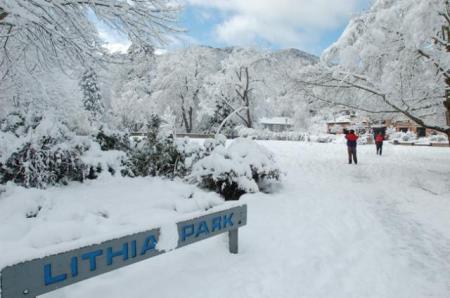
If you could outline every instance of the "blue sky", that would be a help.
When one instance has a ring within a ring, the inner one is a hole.
[[[225,42],[219,39],[214,29],[221,23],[225,21],[227,17],[218,12],[210,11],[205,18],[205,10],[199,8],[194,6],[187,6],[181,15],[180,19],[182,27],[187,30],[186,35],[181,42],[185,46],[192,44],[196,44],[207,45],[215,47],[223,47],[237,45]],[[318,42],[313,44],[306,48],[299,48],[302,50],[308,50],[313,54],[318,55],[325,49],[339,38],[345,28],[347,23],[335,27],[334,29],[328,30],[323,34]],[[270,42],[261,38],[257,38],[255,43],[243,44],[237,44],[240,45],[253,45],[277,49],[289,47],[275,42]],[[292,47],[296,47],[294,44]]]
[[[180,17],[181,25],[188,31],[179,43],[179,46],[187,46],[191,44],[209,45],[214,47],[235,46],[260,46],[273,49],[288,48],[297,48],[318,55],[338,38],[342,33],[351,17],[370,7],[371,0],[237,0],[185,0],[186,5]]]
[[[369,8],[372,0],[177,0],[182,2],[184,8],[180,15],[180,27],[186,29],[186,33],[180,35],[166,47],[170,49],[195,45],[207,45],[215,47],[240,46],[256,46],[273,49],[296,48],[317,55],[338,39],[352,17]],[[124,51],[128,45],[126,38],[100,26],[99,30],[102,37],[109,42],[109,48],[113,51],[119,50]]]

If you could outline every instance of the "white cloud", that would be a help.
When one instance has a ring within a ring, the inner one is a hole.
[[[104,46],[108,51],[112,53],[117,52],[126,53],[130,44],[130,42],[125,34],[117,30],[112,29],[105,24],[97,20],[96,19],[96,24],[99,35],[100,38],[105,42]]]
[[[117,52],[122,53],[126,53],[130,45],[130,43],[129,42],[115,43],[108,42],[103,46],[111,53],[115,53]]]
[[[155,49],[155,55],[159,56],[161,55],[165,55],[168,51],[165,49]]]
[[[370,0],[250,0],[185,0],[191,5],[208,8],[214,8],[227,14],[226,19],[214,29],[218,40],[230,44],[246,45],[254,43],[260,39],[284,47],[307,47],[317,43],[322,35],[339,27],[346,24],[352,15],[360,10],[363,4]]]
[[[96,24],[99,36],[103,41],[104,43],[103,47],[107,49],[111,53],[119,52],[122,53],[126,53],[131,43],[127,36],[119,30],[112,29],[105,24],[97,20],[96,19]],[[166,50],[170,50],[178,48],[187,47],[198,44],[199,43],[195,38],[188,35],[184,33],[171,34],[165,36],[166,40],[166,44],[161,46],[165,46]],[[159,52],[155,54],[160,54],[163,52]]]

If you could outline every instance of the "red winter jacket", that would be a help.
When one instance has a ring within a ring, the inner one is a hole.
[[[358,136],[357,135],[353,133],[350,133],[346,135],[347,142],[347,146],[352,147],[356,147],[357,143],[356,142],[358,138]]]
[[[384,138],[381,134],[380,135],[376,135],[375,140],[376,143],[380,143],[383,142]]]

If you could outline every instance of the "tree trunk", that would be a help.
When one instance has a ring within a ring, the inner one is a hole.
[[[193,108],[191,107],[189,107],[189,133],[192,132],[193,126]]]
[[[252,128],[252,122],[250,108],[250,104],[249,93],[251,92],[250,85],[250,79],[249,74],[248,67],[241,67],[238,73],[237,71],[236,74],[241,85],[235,90],[237,94],[242,102],[242,106],[247,108],[246,109],[246,119],[242,117],[240,118],[244,121],[245,125],[249,128]],[[245,74],[245,79],[244,76],[243,71]]]
[[[450,147],[450,129],[448,129],[446,133],[447,133],[447,134],[449,145]]]
[[[247,96],[246,107],[247,107],[246,111],[247,121],[247,126],[248,128],[252,128],[253,124],[252,126],[251,112],[250,114],[249,100]]]
[[[183,122],[185,127],[186,133],[190,133],[192,132],[193,124],[193,108],[191,107],[189,108],[188,115],[186,115],[186,111],[183,105],[182,110],[182,114]]]
[[[185,127],[186,133],[191,133],[192,129],[192,116],[193,110],[192,112],[192,107],[189,108],[189,119],[185,108],[185,103],[184,96],[180,94],[181,104],[181,111],[183,122]]]
[[[448,79],[447,78],[447,83],[448,87],[446,91],[446,99],[444,102],[444,106],[445,106],[447,110],[446,113],[446,117],[447,125],[450,126],[450,86],[449,84],[450,80]],[[446,131],[448,138],[449,144],[450,146],[450,129],[447,129]]]
[[[246,81],[246,85],[244,93],[245,98],[245,102],[247,109],[246,113],[247,117],[247,124],[248,128],[252,128],[252,121],[250,111],[249,93],[250,91],[250,81],[248,67],[245,67]]]
[[[186,132],[186,133],[190,133],[191,131],[191,126],[189,125],[189,121],[187,115],[186,116],[186,111],[184,107],[184,105],[182,105],[181,108],[181,112],[184,125]]]
[[[450,79],[448,76],[445,81],[446,82],[446,86],[444,102],[443,103],[447,110],[446,115],[446,123],[449,127],[450,125]],[[447,26],[444,26],[445,29],[443,33],[444,38],[447,42],[446,50],[449,55],[450,53],[450,22],[448,18],[446,18],[447,22]],[[447,129],[446,131],[448,139],[449,145],[450,147],[450,129]],[[449,2],[447,2],[447,17],[448,15],[449,9],[450,7]],[[445,35],[446,32],[446,37]]]
[[[182,114],[183,122],[185,127],[186,133],[191,133],[191,126],[189,125],[189,121],[184,108],[182,108]]]

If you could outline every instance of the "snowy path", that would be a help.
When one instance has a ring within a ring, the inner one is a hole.
[[[356,297],[404,298],[427,297],[450,298],[450,153],[448,148],[421,148],[385,146],[385,156],[376,156],[372,146],[360,146],[359,151],[360,165],[346,165],[345,145],[286,142],[261,142],[274,152],[286,174],[282,188],[272,195],[261,194],[247,195],[243,198],[249,206],[248,225],[240,232],[240,255],[229,255],[224,237],[217,237],[54,292],[44,297],[171,297],[312,297]]]
[[[290,261],[290,266],[297,266],[287,274],[296,275],[290,284],[296,290],[279,295],[293,297],[450,297],[450,173],[449,152],[441,149],[433,151],[429,148],[415,148],[387,146],[383,157],[375,156],[373,146],[360,146],[360,162],[357,166],[345,164],[345,149],[334,145],[306,144],[285,144],[272,142],[268,145],[274,151],[279,152],[280,161],[288,170],[283,192],[279,194],[279,204],[275,213],[282,212],[281,218],[292,222],[284,222],[280,228],[290,231],[284,253],[295,257],[294,250],[301,256]]]

